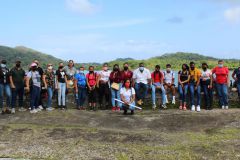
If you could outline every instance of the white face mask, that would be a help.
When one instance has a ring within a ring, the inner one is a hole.
[[[1,68],[5,68],[6,66],[6,64],[1,64]]]
[[[48,69],[51,70],[53,69],[53,66],[49,66]]]

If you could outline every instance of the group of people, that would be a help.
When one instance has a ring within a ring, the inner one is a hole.
[[[187,110],[187,96],[190,95],[189,107],[191,111],[196,111],[200,112],[201,108],[201,93],[203,90],[206,109],[212,109],[213,93],[213,89],[216,89],[220,104],[223,109],[228,109],[228,92],[229,72],[228,68],[224,66],[224,60],[219,60],[217,66],[211,70],[208,67],[207,63],[203,63],[201,69],[196,68],[194,61],[189,64],[183,64],[177,76],[175,72],[171,69],[171,64],[167,64],[165,69],[162,71],[160,65],[156,65],[152,73],[144,65],[144,63],[140,63],[138,68],[133,71],[131,71],[128,63],[124,63],[122,69],[116,63],[111,71],[107,63],[103,64],[101,71],[95,71],[94,66],[89,66],[87,74],[83,65],[79,68],[75,68],[73,60],[69,60],[68,64],[66,67],[62,61],[59,64],[56,71],[51,63],[47,64],[45,72],[41,67],[38,60],[34,60],[30,65],[29,71],[25,71],[21,66],[21,61],[17,60],[14,67],[10,70],[7,67],[7,62],[2,59],[0,69],[0,107],[3,113],[15,113],[16,101],[18,96],[18,101],[19,111],[26,111],[23,102],[24,93],[30,93],[30,113],[37,113],[43,109],[43,104],[41,96],[41,92],[43,89],[47,90],[47,103],[46,110],[51,112],[54,108],[52,106],[53,92],[57,90],[57,97],[58,108],[62,110],[66,110],[66,95],[71,89],[75,96],[77,109],[82,110],[86,109],[85,100],[88,99],[88,105],[89,109],[95,110],[97,101],[101,110],[110,105],[113,112],[123,110],[125,115],[129,109],[133,115],[137,105],[141,107],[144,103],[149,90],[151,90],[152,106],[154,110],[157,108],[157,100],[156,95],[158,92],[161,96],[161,104],[160,108],[166,109],[169,102],[168,92],[171,92],[171,103],[176,105],[176,91],[178,88],[179,96],[179,110]],[[239,97],[240,95],[240,67],[233,71],[232,77],[235,81],[238,89]],[[4,98],[6,94],[6,108],[3,106]],[[175,86],[175,77],[178,77],[177,82],[179,86]]]

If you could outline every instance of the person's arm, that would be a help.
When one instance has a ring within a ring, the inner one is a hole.
[[[68,88],[67,79],[67,75],[65,74],[64,78],[65,80],[67,90]]]
[[[26,89],[28,93],[30,90],[29,84],[31,76],[31,72],[27,74],[29,75],[26,76]]]
[[[212,89],[213,85],[213,75],[211,73],[210,78],[210,84],[209,88]]]
[[[77,82],[78,82],[76,76],[74,79],[74,84],[75,92],[78,93],[78,89]]]
[[[236,82],[238,80],[236,76],[235,78],[236,73],[234,69],[234,72],[232,73],[232,77]]]
[[[12,89],[15,89],[15,85],[14,85],[12,76],[11,74],[9,78],[10,80],[10,85]]]
[[[46,76],[47,75],[43,74],[43,82],[46,89],[47,89],[47,83]]]
[[[163,72],[160,72],[161,76],[161,80],[160,81],[163,86],[164,76]]]
[[[58,71],[55,76],[56,82],[55,89],[58,89]]]
[[[195,89],[197,89],[198,85],[199,87],[200,81],[201,72],[199,71],[198,75],[197,76],[197,80],[198,78]]]

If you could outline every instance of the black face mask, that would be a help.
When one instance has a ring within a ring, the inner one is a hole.
[[[20,68],[21,64],[20,65],[19,63],[15,65],[17,66],[15,67]]]
[[[59,66],[59,69],[63,69],[63,66]]]
[[[119,69],[118,68],[114,68],[114,71],[118,71]]]
[[[128,67],[124,67],[124,70],[127,71],[128,69]]]
[[[89,71],[90,74],[94,73],[94,71]]]
[[[32,71],[36,71],[37,69],[37,67],[33,67],[32,70]]]
[[[207,69],[207,67],[203,67],[203,70],[206,71]]]

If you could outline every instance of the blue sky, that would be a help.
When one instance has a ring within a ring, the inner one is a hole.
[[[0,37],[0,45],[4,45],[12,47],[21,45],[50,54],[63,59],[73,59],[78,62],[102,62],[112,60],[118,58],[124,58],[129,57],[137,59],[143,59],[161,55],[165,53],[169,53],[181,51],[188,52],[193,52],[221,58],[240,58],[240,0],[38,0],[1,0],[0,5],[1,28]]]

